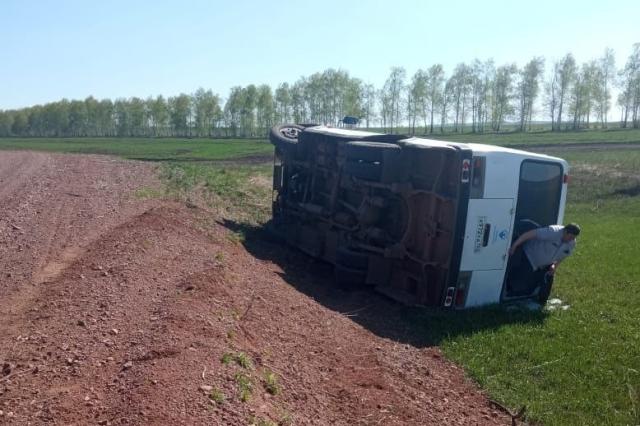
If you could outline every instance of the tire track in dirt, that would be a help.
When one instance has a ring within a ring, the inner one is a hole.
[[[39,172],[49,161],[45,154],[27,152],[23,155],[16,156],[11,153],[0,153],[0,233],[6,233],[6,227],[16,230],[20,223],[16,223],[19,208],[24,205],[28,205],[30,197],[30,191],[34,188],[43,185],[41,181],[33,179],[40,174]]]
[[[114,192],[110,191],[108,186],[101,189],[97,186],[106,177],[119,176],[122,181],[122,162],[103,157],[54,155],[28,152],[1,152],[0,157],[0,174],[6,183],[0,192],[0,214],[3,219],[0,240],[0,295],[4,303],[0,304],[0,321],[5,327],[5,335],[20,334],[22,313],[30,309],[31,301],[36,297],[42,286],[62,272],[76,256],[82,252],[82,247],[110,227],[116,225],[128,216],[129,206],[119,211],[123,197],[129,198],[129,192],[138,185],[155,183],[150,167],[138,165],[131,170],[132,176],[137,179]],[[134,208],[137,212],[145,207],[141,205]]]
[[[63,271],[71,265],[71,263],[83,253],[83,249],[78,247],[70,247],[63,250],[59,255],[57,260],[50,261],[36,273],[33,282],[37,285],[51,281],[58,277]]]
[[[18,295],[23,294],[31,294],[33,290],[29,274],[32,270],[32,265],[37,256],[37,247],[29,242],[25,242],[25,237],[31,230],[33,196],[34,192],[43,191],[45,178],[43,170],[51,166],[51,160],[45,154],[27,152],[19,154],[11,153],[0,153],[0,174],[2,178],[2,187],[0,191],[0,209],[2,233],[0,245],[0,263],[2,274],[0,278],[0,295],[4,301],[0,307],[0,319],[8,331],[12,323],[5,315],[13,314],[21,309],[22,304]]]

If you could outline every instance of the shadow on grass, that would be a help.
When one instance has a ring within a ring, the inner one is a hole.
[[[461,335],[469,335],[484,330],[496,329],[506,324],[525,323],[543,323],[547,313],[522,308],[508,309],[496,306],[486,308],[455,311],[431,308],[407,307],[369,289],[350,291],[343,290],[334,283],[332,265],[310,257],[296,249],[289,247],[262,228],[225,220],[221,224],[233,232],[243,236],[242,240],[245,247],[256,258],[273,262],[283,268],[282,278],[293,287],[328,308],[344,315],[378,336],[418,347],[438,346],[443,340]]]
[[[621,188],[616,190],[611,193],[611,195],[616,195],[620,196],[620,195],[624,196],[633,197],[640,195],[640,184],[635,184],[637,185],[625,188]]]

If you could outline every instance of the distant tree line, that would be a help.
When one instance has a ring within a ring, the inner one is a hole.
[[[496,66],[492,60],[458,64],[448,78],[441,64],[418,70],[410,79],[403,67],[393,67],[382,88],[378,88],[350,76],[347,71],[330,69],[300,79],[293,84],[282,83],[273,90],[269,85],[233,87],[225,101],[210,90],[198,89],[194,94],[182,94],[166,99],[162,96],[142,98],[66,100],[15,110],[0,110],[0,136],[67,137],[131,136],[158,137],[263,137],[273,124],[285,122],[336,124],[345,116],[358,116],[365,127],[380,127],[390,132],[408,128],[410,133],[461,132],[466,130],[476,133],[503,131],[506,122],[515,122],[519,131],[530,131],[534,117],[546,117],[554,131],[575,130],[593,127],[607,128],[613,88],[618,88],[617,104],[621,110],[620,127],[640,128],[640,43],[636,43],[624,67],[617,70],[613,51],[607,48],[602,57],[578,65],[571,53],[555,62],[545,78],[545,59],[534,57],[520,69],[514,63]]]

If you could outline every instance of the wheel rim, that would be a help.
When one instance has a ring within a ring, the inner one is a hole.
[[[300,129],[298,129],[294,127],[284,127],[280,129],[280,131],[281,135],[289,139],[297,139],[300,132]]]

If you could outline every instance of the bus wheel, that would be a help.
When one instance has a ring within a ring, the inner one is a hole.
[[[298,143],[298,137],[299,133],[303,131],[304,127],[298,125],[292,124],[285,124],[283,125],[277,125],[272,128],[269,136],[272,143],[277,146],[290,145],[294,145]]]

